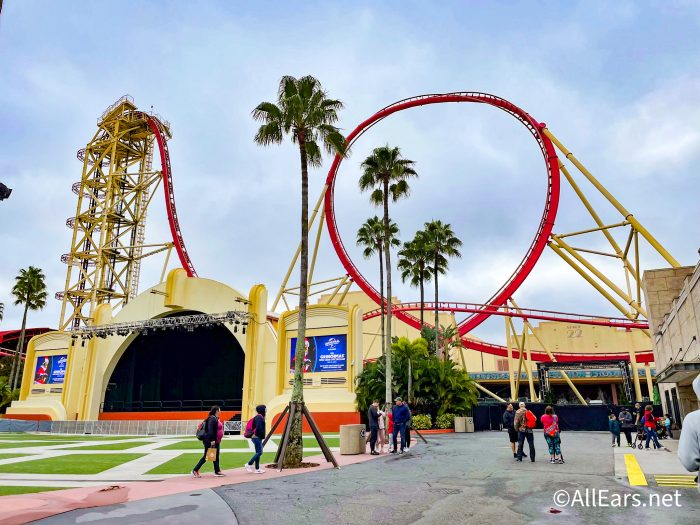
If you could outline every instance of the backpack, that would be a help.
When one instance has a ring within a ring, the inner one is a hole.
[[[255,417],[253,417],[247,422],[243,435],[244,437],[249,439],[253,437],[254,433],[254,421]]]
[[[206,424],[208,420],[208,418],[199,423],[199,424],[196,431],[196,436],[198,440],[203,441],[205,437],[206,431]]]
[[[528,429],[534,429],[536,426],[537,419],[533,412],[529,410],[527,410],[525,414],[525,424]]]
[[[559,432],[558,423],[558,418],[555,414],[553,417],[553,421],[551,425],[544,429],[544,433],[549,436],[552,437],[557,436],[555,435]]]

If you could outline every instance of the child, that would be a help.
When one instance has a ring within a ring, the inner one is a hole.
[[[621,428],[619,422],[614,414],[609,414],[609,429],[612,435],[612,447],[620,446],[620,432]]]
[[[669,438],[673,439],[673,436],[671,428],[672,421],[669,414],[666,414],[665,417],[664,424],[666,428]]]

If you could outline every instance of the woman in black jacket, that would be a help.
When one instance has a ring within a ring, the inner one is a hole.
[[[265,420],[266,410],[266,405],[258,405],[256,408],[256,415],[253,419],[252,425],[253,429],[253,435],[251,439],[255,449],[255,453],[249,461],[244,466],[247,472],[254,472],[257,474],[261,474],[265,472],[265,469],[260,467],[259,462],[263,452],[263,441],[266,436],[266,424]],[[253,465],[255,465],[255,470],[253,470]]]
[[[200,478],[199,470],[207,460],[206,456],[209,448],[216,448],[216,458],[213,463],[216,476],[224,476],[220,469],[219,461],[220,445],[220,441],[223,434],[223,428],[221,428],[221,433],[219,432],[222,425],[219,420],[220,410],[219,406],[213,406],[209,412],[208,416],[204,423],[205,434],[202,440],[204,448],[204,454],[192,471],[192,476]]]

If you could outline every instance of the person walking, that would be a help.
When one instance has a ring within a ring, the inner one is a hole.
[[[652,405],[646,405],[644,415],[642,421],[646,434],[645,450],[649,450],[650,440],[653,440],[654,449],[663,449],[659,442],[656,430],[656,420],[653,414],[653,409]]]
[[[540,420],[543,426],[543,431],[550,455],[550,463],[555,464],[555,463],[560,464],[564,463],[563,457],[561,453],[561,447],[560,430],[558,424],[558,416],[554,414],[554,410],[552,406],[547,406],[545,409],[545,414],[541,416]]]
[[[683,420],[683,428],[679,440],[677,456],[685,469],[690,472],[697,472],[700,468],[700,410],[696,410],[687,414]],[[695,379],[692,384],[693,389],[699,401],[700,399],[700,374]]]
[[[214,475],[221,477],[226,476],[221,472],[219,463],[220,451],[220,445],[223,434],[223,424],[219,421],[220,413],[220,408],[214,405],[210,410],[206,420],[203,422],[204,434],[202,441],[204,448],[204,453],[202,457],[191,472],[193,477],[200,478],[199,470],[207,460],[207,453],[210,448],[216,448],[216,456],[213,462],[214,470]]]
[[[377,441],[379,429],[379,421],[380,417],[378,408],[379,406],[379,401],[375,399],[370,406],[368,410],[368,418],[370,433],[370,454],[373,455],[380,455],[375,449]]]
[[[622,408],[619,414],[618,418],[621,428],[622,432],[624,433],[627,443],[627,447],[633,447],[632,437],[631,433],[634,428],[634,418],[627,408]]]
[[[522,462],[524,455],[523,451],[524,445],[524,441],[527,440],[529,449],[531,462],[535,462],[535,451],[533,430],[536,424],[536,417],[531,411],[527,409],[524,402],[519,402],[519,408],[514,415],[514,427],[518,432],[518,445],[516,461]]]
[[[264,474],[265,469],[260,467],[259,461],[263,453],[263,441],[266,435],[266,424],[265,420],[266,410],[266,405],[258,405],[256,408],[256,415],[253,419],[252,427],[253,431],[253,435],[251,439],[255,449],[255,453],[245,465],[244,467],[248,473]]]
[[[396,397],[396,404],[392,410],[393,416],[393,449],[392,453],[398,452],[403,455],[405,446],[405,438],[406,424],[410,418],[410,412],[401,397]],[[400,443],[401,447],[399,452],[398,448],[397,437],[400,432],[401,438]]]
[[[609,430],[612,436],[612,447],[620,446],[620,433],[621,427],[619,422],[614,414],[609,414]]]
[[[517,456],[516,449],[516,445],[518,441],[518,433],[514,426],[514,421],[515,413],[514,408],[512,404],[508,404],[505,411],[502,416],[503,428],[507,430],[510,444],[513,453],[513,457],[516,458]],[[528,457],[525,454],[524,457]]]

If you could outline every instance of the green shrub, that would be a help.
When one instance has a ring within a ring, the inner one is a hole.
[[[428,430],[432,428],[432,423],[431,416],[426,414],[419,414],[412,417],[412,424],[413,428],[420,430]]]
[[[454,428],[454,424],[455,414],[450,413],[446,413],[437,417],[435,424],[436,428],[441,429],[450,429]]]

